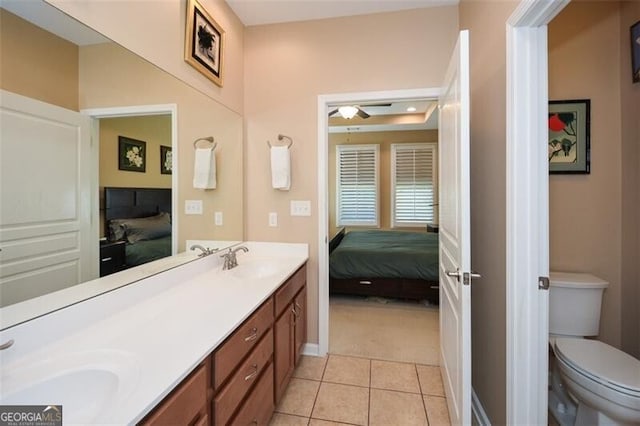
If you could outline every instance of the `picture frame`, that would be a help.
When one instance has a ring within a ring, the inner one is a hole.
[[[185,43],[185,61],[204,75],[217,85],[223,87],[223,72],[225,33],[221,27],[201,5],[195,0],[188,0],[187,5]]]
[[[632,76],[632,80],[634,84],[640,82],[640,20],[630,27],[631,47],[631,54]]]
[[[123,136],[118,136],[118,169],[126,171],[140,172],[145,173],[146,171],[146,142]]]
[[[170,175],[172,174],[172,147],[160,145],[160,173]]]
[[[548,121],[548,148],[549,174],[590,174],[590,99],[578,99],[576,100],[558,100],[549,102]]]

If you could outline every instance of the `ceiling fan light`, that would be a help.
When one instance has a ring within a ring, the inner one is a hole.
[[[411,106],[407,108],[407,112],[415,112],[417,110],[416,107]]]
[[[338,108],[338,111],[342,117],[346,119],[350,119],[354,117],[358,111],[358,110],[359,109],[354,106],[342,106]]]

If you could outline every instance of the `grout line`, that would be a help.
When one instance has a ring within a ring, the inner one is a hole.
[[[369,425],[371,421],[371,394],[372,394],[371,390],[372,378],[371,379],[372,373],[372,362],[370,358],[369,360],[369,381],[368,398],[368,402],[367,421],[367,425]]]

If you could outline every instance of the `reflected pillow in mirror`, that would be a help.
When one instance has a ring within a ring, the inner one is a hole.
[[[159,215],[143,218],[130,219],[121,222],[126,238],[129,243],[134,243],[138,241],[156,239],[171,235],[171,228],[170,215],[167,213],[160,213]]]

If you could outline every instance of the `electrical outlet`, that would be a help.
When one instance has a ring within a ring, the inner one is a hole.
[[[202,200],[185,200],[185,214],[190,215],[202,215],[203,213],[203,204]]]
[[[269,215],[269,226],[272,227],[277,227],[278,221],[278,216],[276,212],[270,212]]]
[[[290,203],[290,212],[291,216],[311,216],[311,204],[309,200],[300,201],[292,200]]]
[[[222,226],[223,224],[223,213],[219,211],[218,211],[214,213],[215,223],[216,226]]]

